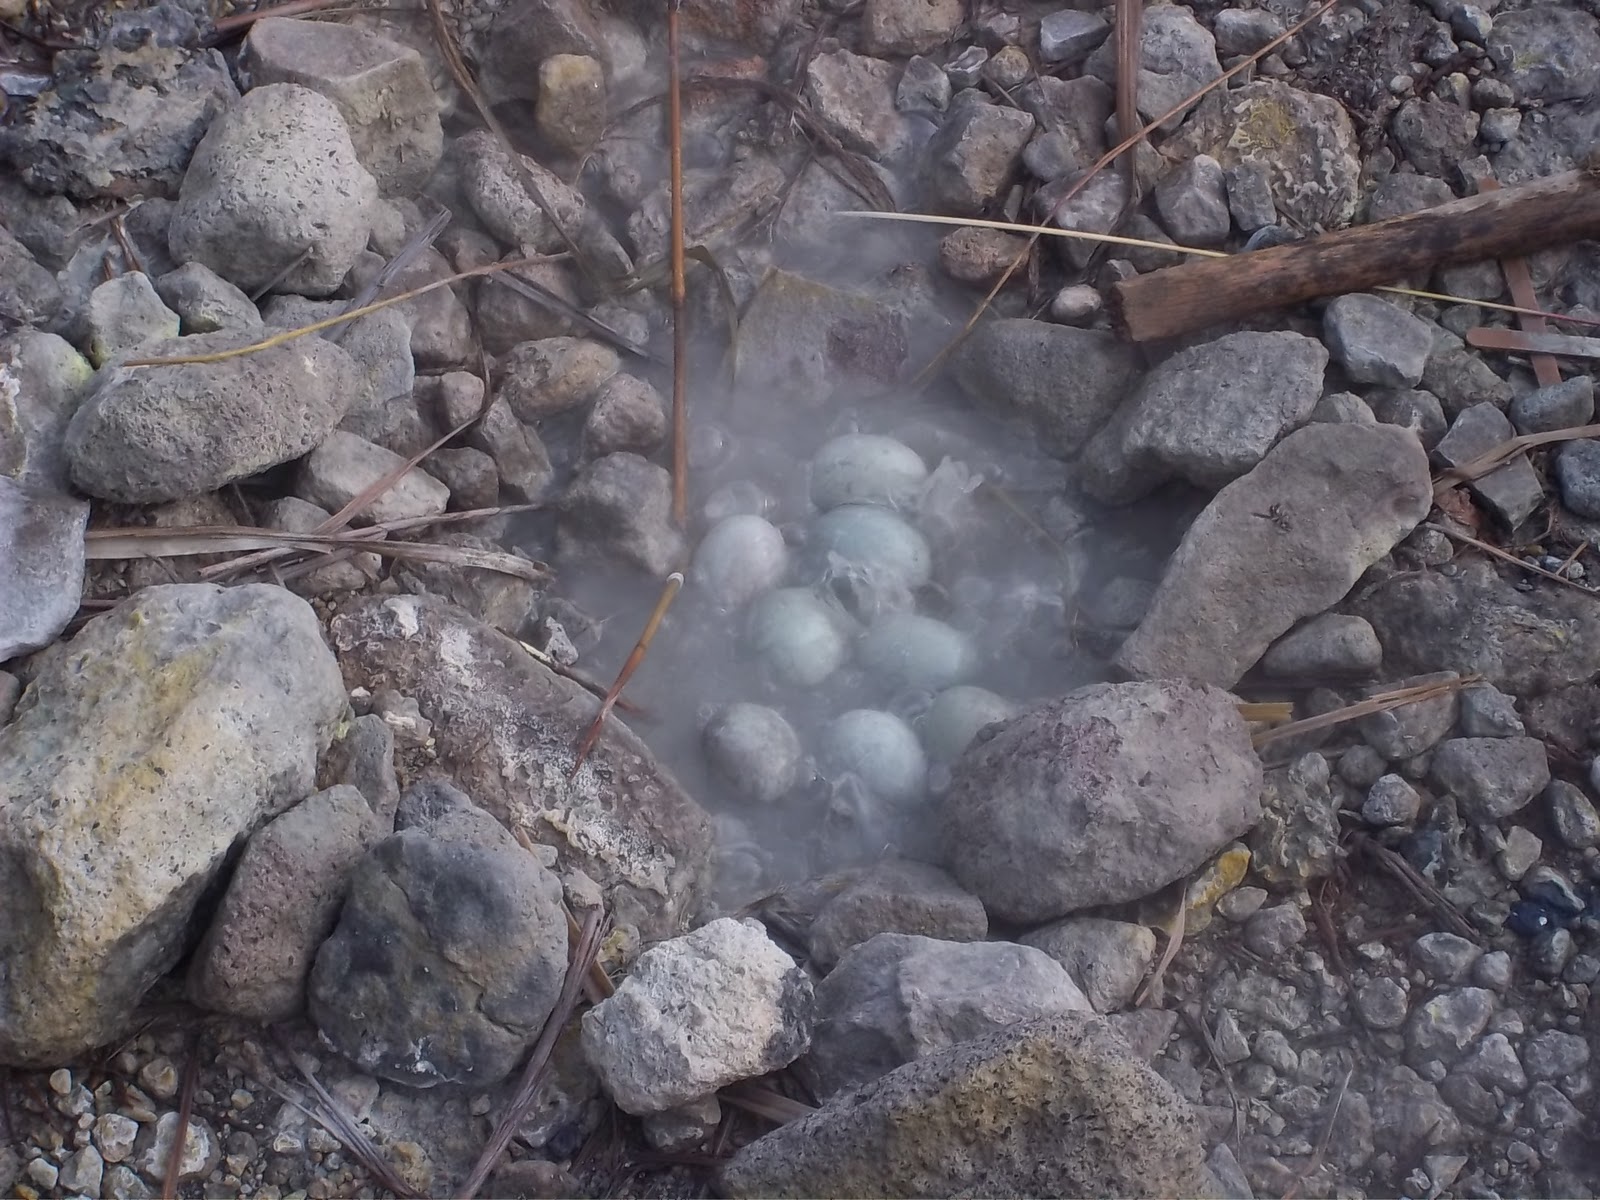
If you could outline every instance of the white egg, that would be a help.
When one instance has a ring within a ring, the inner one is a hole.
[[[742,513],[720,521],[705,535],[694,555],[691,577],[692,583],[708,592],[715,602],[726,608],[738,608],[779,584],[788,569],[788,550],[781,533],[769,522],[757,516]]]
[[[821,732],[821,758],[825,768],[835,777],[847,773],[853,775],[874,793],[895,802],[911,801],[922,794],[926,786],[927,764],[922,748],[910,726],[893,714],[877,710],[860,709],[848,711],[827,724]]]
[[[911,612],[899,612],[880,617],[856,642],[857,658],[869,672],[893,686],[935,690],[950,687],[971,675],[976,666],[977,654],[970,638],[943,622]]]
[[[765,706],[742,702],[728,705],[715,715],[703,732],[703,747],[710,766],[743,798],[756,804],[772,804],[788,792],[797,781],[803,755],[799,739],[787,720],[777,711]]]
[[[848,655],[848,620],[843,613],[807,588],[783,588],[765,594],[752,607],[747,626],[747,640],[752,649],[764,660],[776,678],[789,686],[806,688],[818,685],[844,663]]]
[[[868,434],[851,434],[832,439],[820,449],[811,464],[810,496],[817,508],[824,511],[852,503],[905,507],[914,503],[928,474],[927,467],[914,450],[893,438]]]
[[[961,685],[948,688],[937,695],[920,721],[921,736],[931,758],[939,762],[950,762],[960,756],[980,730],[991,723],[1008,719],[1018,712],[1017,706],[1002,696],[981,687]]]
[[[804,558],[808,574],[820,577],[825,573],[872,578],[910,590],[924,586],[932,576],[931,553],[926,539],[912,525],[890,511],[869,505],[847,504],[823,514],[813,523]]]

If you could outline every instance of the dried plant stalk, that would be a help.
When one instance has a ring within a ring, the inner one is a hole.
[[[686,528],[688,519],[687,498],[688,457],[687,452],[687,332],[682,157],[682,125],[679,44],[680,0],[669,0],[667,16],[668,61],[669,71],[668,104],[670,174],[671,252],[670,296],[673,318],[673,369],[672,516],[679,528]]]

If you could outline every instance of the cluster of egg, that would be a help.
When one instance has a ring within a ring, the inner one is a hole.
[[[702,743],[709,765],[743,800],[771,805],[800,783],[809,763],[836,794],[862,796],[905,813],[926,793],[930,763],[946,763],[958,756],[983,726],[1014,714],[1014,705],[996,693],[966,683],[980,665],[973,640],[964,633],[916,610],[918,593],[934,578],[931,544],[913,521],[928,491],[930,472],[915,450],[884,435],[852,434],[829,440],[810,463],[809,494],[816,513],[806,524],[799,548],[792,550],[781,531],[762,516],[743,513],[722,518],[704,536],[692,561],[690,581],[720,606],[742,615],[744,643],[776,684],[795,691],[816,690],[849,662],[883,694],[931,696],[912,721],[883,708],[854,708],[834,716],[819,728],[814,756],[808,756],[788,719],[772,707],[740,701],[720,709],[703,729]]]

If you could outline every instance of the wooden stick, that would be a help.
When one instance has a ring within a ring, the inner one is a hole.
[[[1495,327],[1484,326],[1468,330],[1465,341],[1474,348],[1526,354],[1533,360],[1555,355],[1586,358],[1600,358],[1600,338],[1545,332],[1523,332]]]
[[[687,526],[687,484],[688,466],[687,443],[687,335],[682,157],[682,123],[679,54],[679,18],[680,0],[668,0],[667,33],[669,76],[668,104],[670,173],[671,255],[670,297],[673,316],[673,368],[672,517],[680,529]]]
[[[1522,307],[1537,308],[1538,303],[1528,263],[1521,255],[1504,257],[1500,264],[1509,291],[1514,301]],[[1529,360],[1540,388],[1555,386],[1561,382],[1560,368],[1552,356],[1545,354],[1535,354]],[[1548,323],[1542,318],[1523,315],[1518,318],[1519,328],[1526,333],[1538,334],[1548,332]],[[1499,191],[1501,186],[1493,176],[1485,176],[1478,184],[1479,193]]]
[[[1168,338],[1257,313],[1286,307],[1317,297],[1359,291],[1446,265],[1504,257],[1600,235],[1600,164],[1592,163],[1582,169],[1299,242],[1224,259],[1188,263],[1127,279],[1111,288],[1111,307],[1120,330],[1136,343]]]

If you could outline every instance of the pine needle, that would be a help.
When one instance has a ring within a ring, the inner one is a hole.
[[[1481,675],[1470,675],[1460,678],[1410,686],[1381,693],[1339,709],[1288,723],[1253,735],[1252,744],[1258,751],[1270,744],[1296,735],[1330,728],[1383,711],[1440,697],[1481,681]]]

